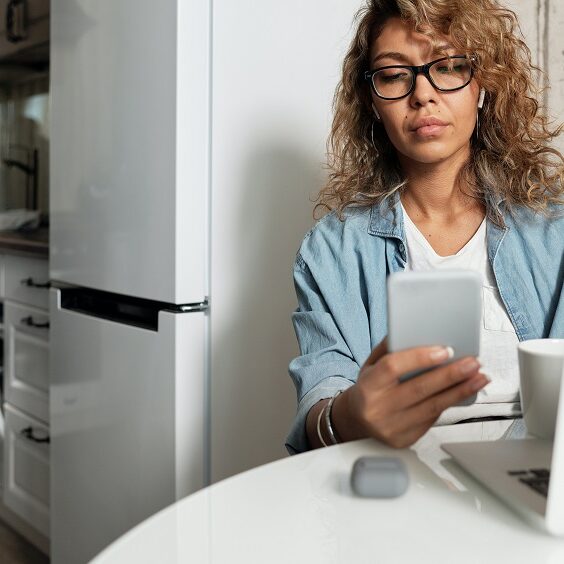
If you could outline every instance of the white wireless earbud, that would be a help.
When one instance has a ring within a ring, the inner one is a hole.
[[[372,103],[372,108],[377,120],[380,121],[381,119],[381,117],[374,103]]]
[[[478,103],[478,108],[481,109],[483,105],[485,94],[485,89],[481,87],[480,91]]]

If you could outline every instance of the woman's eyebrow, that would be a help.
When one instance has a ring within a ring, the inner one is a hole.
[[[398,52],[385,52],[379,54],[375,56],[372,62],[373,64],[382,59],[387,58],[395,59],[402,62],[407,63],[409,62],[408,58],[403,54]]]
[[[384,52],[377,55],[373,58],[372,63],[374,64],[378,61],[385,58],[389,58],[397,60],[404,63],[409,64],[409,58],[405,55],[399,52],[393,52]],[[433,49],[433,54],[441,54],[450,49],[452,49],[452,45],[446,44],[442,44],[437,46]]]

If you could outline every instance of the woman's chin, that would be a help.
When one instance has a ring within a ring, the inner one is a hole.
[[[454,149],[451,147],[446,147],[442,144],[435,143],[433,144],[430,143],[425,146],[418,148],[421,150],[411,150],[403,154],[403,157],[415,163],[426,164],[430,165],[443,163],[450,160],[460,160],[462,153],[469,153],[469,146],[462,151],[459,149]]]

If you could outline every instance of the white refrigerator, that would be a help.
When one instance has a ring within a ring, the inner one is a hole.
[[[52,0],[51,64],[50,275],[52,286],[50,298],[51,556],[53,564],[84,563],[117,537],[163,507],[202,487],[207,482],[208,386],[207,355],[208,291],[210,1],[202,0],[153,2],[133,0]]]
[[[287,363],[297,351],[289,316],[295,304],[290,271],[297,246],[312,221],[310,197],[323,183],[324,140],[330,125],[332,96],[358,0],[162,0],[51,0],[50,275],[52,282],[50,301],[51,562],[59,564],[86,562],[117,537],[163,507],[213,481],[284,455],[284,436],[295,410],[295,394],[287,374]]]

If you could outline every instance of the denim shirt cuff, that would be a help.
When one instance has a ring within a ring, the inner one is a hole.
[[[324,399],[329,398],[336,394],[339,390],[344,390],[353,385],[352,381],[346,378],[339,376],[333,376],[323,380],[308,392],[304,396],[298,404],[297,413],[290,431],[286,440],[285,446],[291,455],[305,452],[310,449],[309,443],[306,433],[306,419],[310,409],[318,402]]]

